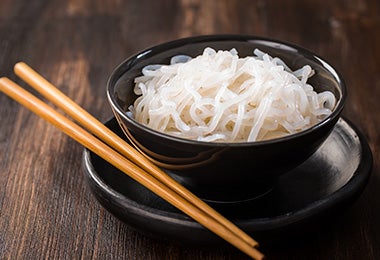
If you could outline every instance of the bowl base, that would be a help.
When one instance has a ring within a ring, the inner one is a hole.
[[[253,181],[249,184],[245,183],[241,183],[232,185],[217,185],[214,183],[195,183],[190,180],[181,177],[177,175],[173,175],[169,172],[167,172],[170,176],[193,193],[207,203],[216,205],[219,204],[227,205],[229,204],[250,203],[255,200],[259,200],[271,193],[276,182],[267,180],[263,181]]]

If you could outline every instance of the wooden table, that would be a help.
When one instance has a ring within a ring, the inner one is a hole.
[[[300,45],[317,53],[332,63],[344,77],[349,89],[348,101],[343,114],[359,128],[367,139],[374,155],[374,165],[371,178],[363,194],[329,231],[318,235],[314,243],[300,243],[295,240],[293,245],[282,248],[260,248],[269,259],[380,259],[380,115],[380,2],[375,0],[319,1],[273,1],[227,0],[219,1],[181,0],[146,1],[94,0],[43,1],[1,0],[0,5],[0,73],[21,83],[12,72],[13,66],[17,61],[24,60],[100,120],[108,119],[112,114],[105,97],[105,88],[107,79],[114,67],[130,55],[148,46],[185,36],[219,33],[250,34],[274,38]],[[0,259],[248,259],[245,255],[232,247],[200,248],[178,243],[159,241],[145,236],[132,229],[114,217],[100,206],[89,191],[82,172],[81,159],[83,148],[65,135],[4,95],[0,93]]]

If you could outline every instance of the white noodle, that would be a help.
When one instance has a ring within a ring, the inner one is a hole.
[[[237,51],[233,49],[229,51],[217,51],[211,48],[206,48],[202,55],[193,58],[183,55],[173,56],[169,65],[149,65],[142,69],[142,76],[135,78],[135,93],[139,96],[129,111],[137,121],[159,131],[179,137],[210,142],[240,142],[264,140],[283,136],[304,130],[317,123],[331,113],[336,103],[335,96],[330,92],[316,93],[311,85],[306,81],[315,73],[309,65],[293,71],[279,58],[273,58],[268,54],[257,49],[253,52],[255,56],[239,58]]]

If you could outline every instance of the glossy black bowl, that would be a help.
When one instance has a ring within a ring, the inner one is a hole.
[[[158,165],[167,170],[169,174],[205,200],[230,201],[249,199],[267,192],[280,175],[301,164],[315,152],[330,134],[339,118],[345,102],[346,94],[346,88],[343,79],[331,65],[315,54],[298,46],[274,40],[252,36],[230,35],[210,35],[181,39],[161,44],[145,50],[127,59],[114,70],[108,82],[107,90],[108,100],[119,123],[124,132],[134,146]],[[305,65],[310,65],[316,74],[308,80],[317,92],[329,90],[336,96],[337,104],[332,114],[316,125],[302,132],[284,137],[265,141],[232,143],[201,142],[174,137],[151,129],[139,123],[126,113],[137,97],[133,91],[135,77],[139,76],[143,67],[152,64],[168,64],[171,57],[180,54],[188,55],[194,57],[201,54],[206,47],[211,47],[217,50],[228,50],[235,48],[241,57],[252,55],[254,49],[258,48],[274,57],[279,57],[292,69],[298,69]]]

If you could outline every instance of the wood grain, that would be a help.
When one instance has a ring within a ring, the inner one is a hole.
[[[343,114],[363,132],[368,141],[374,156],[374,169],[369,183],[361,197],[329,231],[317,235],[313,243],[297,241],[291,246],[262,249],[269,259],[380,259],[380,151],[380,101],[380,10],[380,2],[373,0],[322,1],[312,0],[267,1],[233,0],[210,1],[188,0],[137,1],[101,0],[54,0],[14,1],[4,0],[0,2],[0,74],[20,82],[13,74],[12,69],[15,63],[22,60],[31,65],[68,95],[100,120],[108,119],[112,114],[105,97],[105,86],[109,75],[115,66],[130,55],[149,46],[180,37],[203,34],[228,33],[259,35],[283,40],[308,48],[328,60],[343,76],[348,86],[349,96]],[[82,173],[81,163],[82,147],[5,96],[0,94],[0,259],[213,259],[248,259],[245,255],[230,246],[218,248],[203,248],[152,239],[137,232],[119,221],[100,206],[89,192]]]

